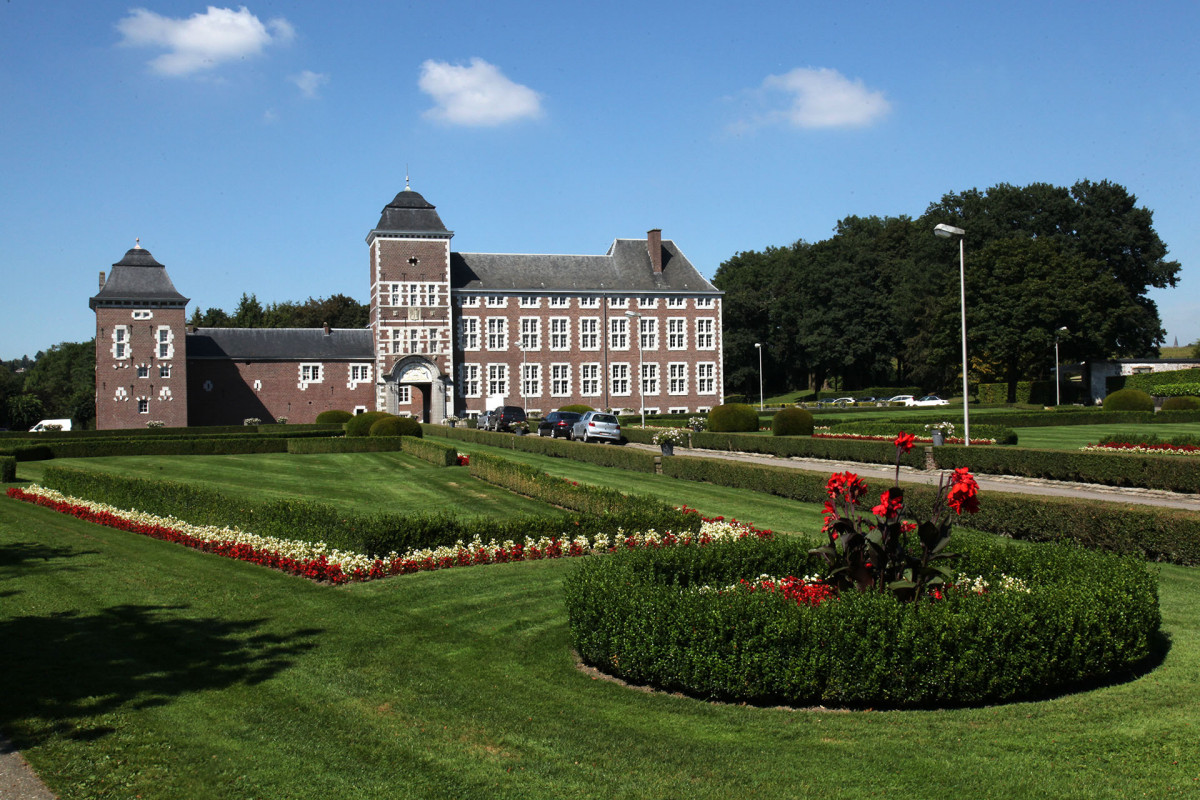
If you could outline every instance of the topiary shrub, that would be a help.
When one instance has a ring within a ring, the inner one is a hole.
[[[343,424],[351,420],[354,416],[351,412],[340,410],[327,410],[319,414],[316,418],[315,422],[319,424]]]
[[[772,432],[774,436],[811,436],[814,429],[814,417],[808,410],[796,407],[790,407],[780,410],[774,417],[772,423]]]
[[[756,409],[749,405],[740,403],[726,403],[712,408],[707,418],[707,431],[712,432],[746,432],[757,431],[759,426],[758,414]]]
[[[388,416],[375,421],[369,428],[369,437],[385,437],[408,436],[423,438],[423,432],[419,422],[409,417]]]
[[[380,411],[373,411],[356,415],[346,422],[345,431],[347,436],[365,436],[369,435],[371,426],[376,422],[381,419],[393,416],[393,415]]]
[[[1195,410],[1200,409],[1200,397],[1188,396],[1182,396],[1178,397],[1169,397],[1164,400],[1162,407],[1162,411],[1185,410]]]
[[[563,406],[557,409],[557,411],[564,412],[585,413],[589,411],[593,411],[596,409],[584,404],[574,404]]]
[[[1108,411],[1154,411],[1154,400],[1147,392],[1135,389],[1122,389],[1109,394],[1103,401],[1103,410]]]

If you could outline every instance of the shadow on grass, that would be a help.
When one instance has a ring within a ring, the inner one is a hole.
[[[37,542],[30,541],[0,544],[0,570],[18,568],[29,562],[48,562],[52,559],[58,560],[93,554],[97,551],[88,551],[67,547],[59,547]],[[54,565],[60,570],[65,565]]]
[[[115,731],[103,722],[105,715],[125,709],[141,709],[169,703],[173,698],[193,692],[224,688],[237,684],[255,685],[286,669],[301,654],[316,646],[312,640],[322,630],[297,628],[284,634],[261,632],[265,620],[239,620],[188,616],[186,606],[148,606],[120,605],[91,614],[72,612],[14,618],[0,622],[0,641],[5,642],[0,661],[0,724],[11,733],[15,748],[25,749],[53,736],[62,735],[81,740],[95,740]]]

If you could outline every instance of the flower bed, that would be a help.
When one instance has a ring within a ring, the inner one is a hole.
[[[1119,452],[1145,454],[1174,455],[1188,455],[1195,456],[1200,454],[1200,446],[1183,444],[1157,443],[1103,442],[1099,444],[1089,444],[1079,449],[1083,451],[1098,452]]]
[[[460,566],[588,555],[621,550],[693,545],[698,546],[744,538],[771,538],[773,532],[723,518],[705,519],[697,532],[678,533],[653,531],[627,532],[619,528],[613,535],[525,538],[524,542],[483,543],[478,537],[468,543],[391,553],[381,558],[329,548],[325,543],[261,536],[230,527],[194,525],[172,517],[163,517],[76,498],[35,485],[24,489],[9,488],[7,496],[30,502],[98,524],[143,535],[319,581],[336,584]]]
[[[850,440],[855,441],[891,441],[895,438],[895,434],[860,434],[825,432],[814,432],[813,438]],[[993,445],[997,443],[997,439],[972,437],[970,441],[971,445]],[[933,444],[932,436],[915,435],[913,441],[924,444]],[[947,436],[944,440],[944,444],[964,444],[964,438]]]

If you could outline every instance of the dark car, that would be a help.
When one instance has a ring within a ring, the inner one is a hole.
[[[537,431],[539,436],[549,436],[553,438],[568,437],[572,425],[581,418],[581,413],[555,411],[547,415],[538,425]]]
[[[522,407],[514,406],[501,406],[491,412],[489,419],[489,426],[492,430],[499,431],[506,431],[511,430],[511,426],[517,423],[526,423],[526,413]]]

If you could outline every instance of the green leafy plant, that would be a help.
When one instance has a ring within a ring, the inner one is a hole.
[[[772,435],[777,436],[811,436],[814,429],[814,418],[810,411],[796,407],[787,407],[776,413],[772,421]]]
[[[727,403],[714,407],[709,413],[707,421],[707,429],[712,432],[749,432],[758,430],[758,411],[751,406],[743,403]]]
[[[1154,411],[1154,402],[1152,397],[1147,393],[1138,389],[1121,389],[1106,396],[1103,402],[1104,411]]]
[[[352,413],[347,411],[334,409],[321,412],[317,416],[315,421],[320,424],[344,424],[354,417]]]

